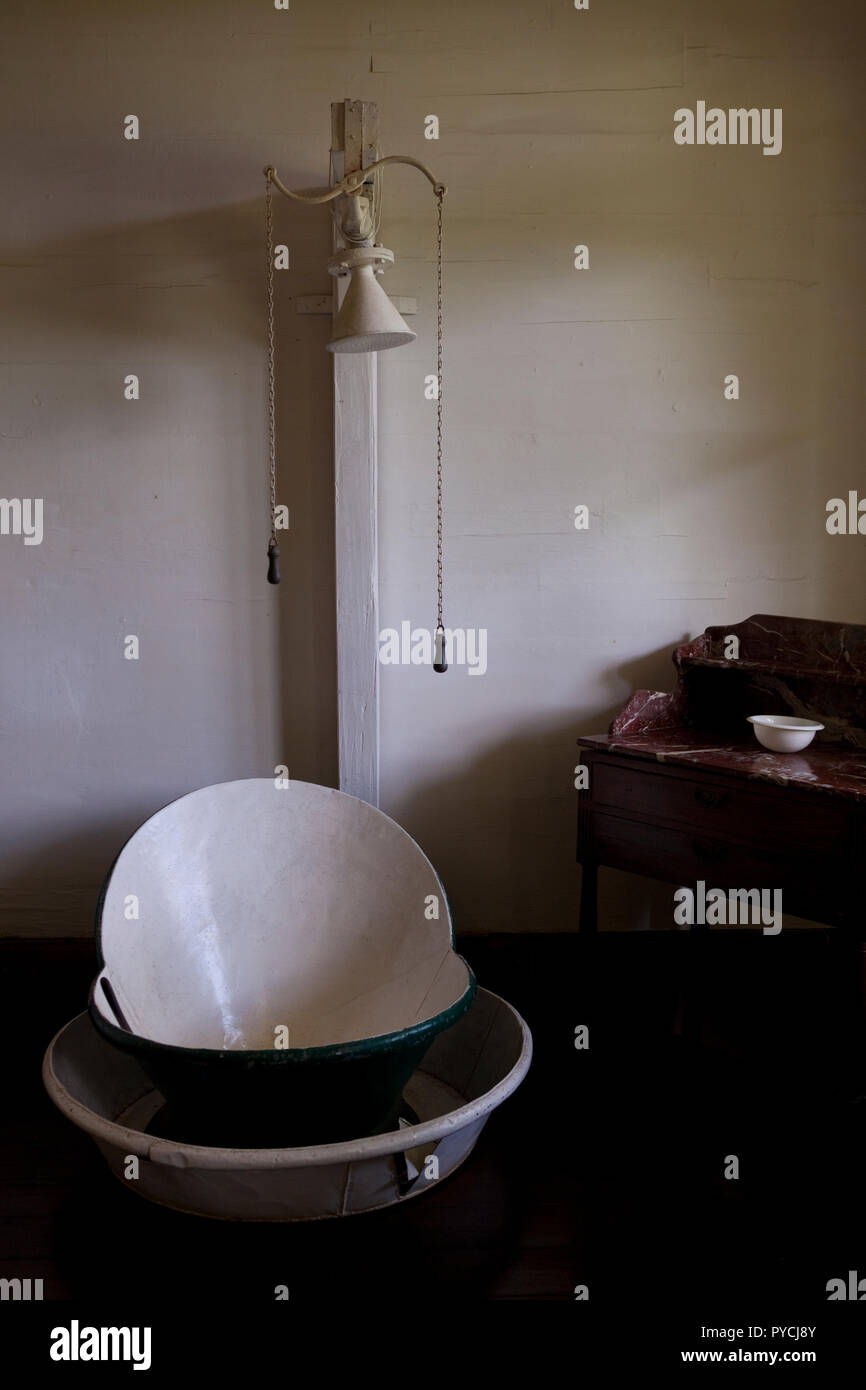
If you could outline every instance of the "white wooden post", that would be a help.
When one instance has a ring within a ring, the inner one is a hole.
[[[377,355],[373,353],[343,354],[334,354],[335,521],[339,775],[340,789],[377,806],[379,798],[379,716],[377,482]],[[378,111],[374,102],[349,101],[332,103],[331,186],[347,174],[368,166],[378,157]],[[348,286],[348,276],[334,278],[334,315]],[[335,248],[342,244],[335,234]]]

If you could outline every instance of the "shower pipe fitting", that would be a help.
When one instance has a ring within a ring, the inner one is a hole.
[[[427,166],[412,156],[384,156],[363,169],[346,175],[337,185],[327,190],[314,193],[293,192],[283,184],[277,175],[275,167],[271,165],[265,167],[264,174],[282,194],[293,199],[313,204],[325,203],[343,194],[351,195],[357,193],[372,172],[388,163],[401,163],[410,165],[421,171],[430,182],[437,197],[444,198],[447,192],[447,186],[439,182]]]

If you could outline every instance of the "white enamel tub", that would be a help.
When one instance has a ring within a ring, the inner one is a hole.
[[[506,1001],[479,987],[472,1007],[457,1023],[439,1035],[404,1090],[404,1100],[419,1122],[363,1139],[302,1148],[266,1149],[217,1148],[189,1144],[145,1132],[163,1106],[163,1100],[133,1056],[109,1045],[94,1028],[86,1012],[76,1017],[55,1036],[44,1057],[43,1077],[47,1092],[63,1114],[93,1138],[115,1176],[139,1195],[163,1205],[196,1214],[230,1220],[291,1221],[320,1219],[379,1209],[432,1190],[468,1157],[490,1113],[516,1090],[530,1066],[532,1043],[526,1023]],[[138,1177],[125,1176],[136,1169],[129,1157],[136,1157]]]

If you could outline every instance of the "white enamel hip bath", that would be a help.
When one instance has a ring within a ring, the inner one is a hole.
[[[225,783],[192,792],[150,817],[121,850],[104,886],[96,923],[100,968],[90,996],[93,1023],[111,1044],[134,1054],[164,1095],[192,1118],[219,1117],[225,1142],[327,1142],[389,1127],[403,1085],[439,1031],[453,1024],[471,1005],[475,978],[455,949],[448,902],[432,865],[411,837],[378,809],[329,787],[267,778]]]

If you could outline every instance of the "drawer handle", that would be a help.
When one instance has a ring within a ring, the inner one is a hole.
[[[730,793],[724,791],[720,791],[708,788],[701,787],[696,789],[694,794],[697,801],[703,806],[709,809],[719,809],[726,805],[730,799]]]
[[[727,858],[729,851],[728,847],[724,845],[719,845],[707,844],[696,840],[692,842],[692,850],[696,857],[711,862],[720,862]]]

